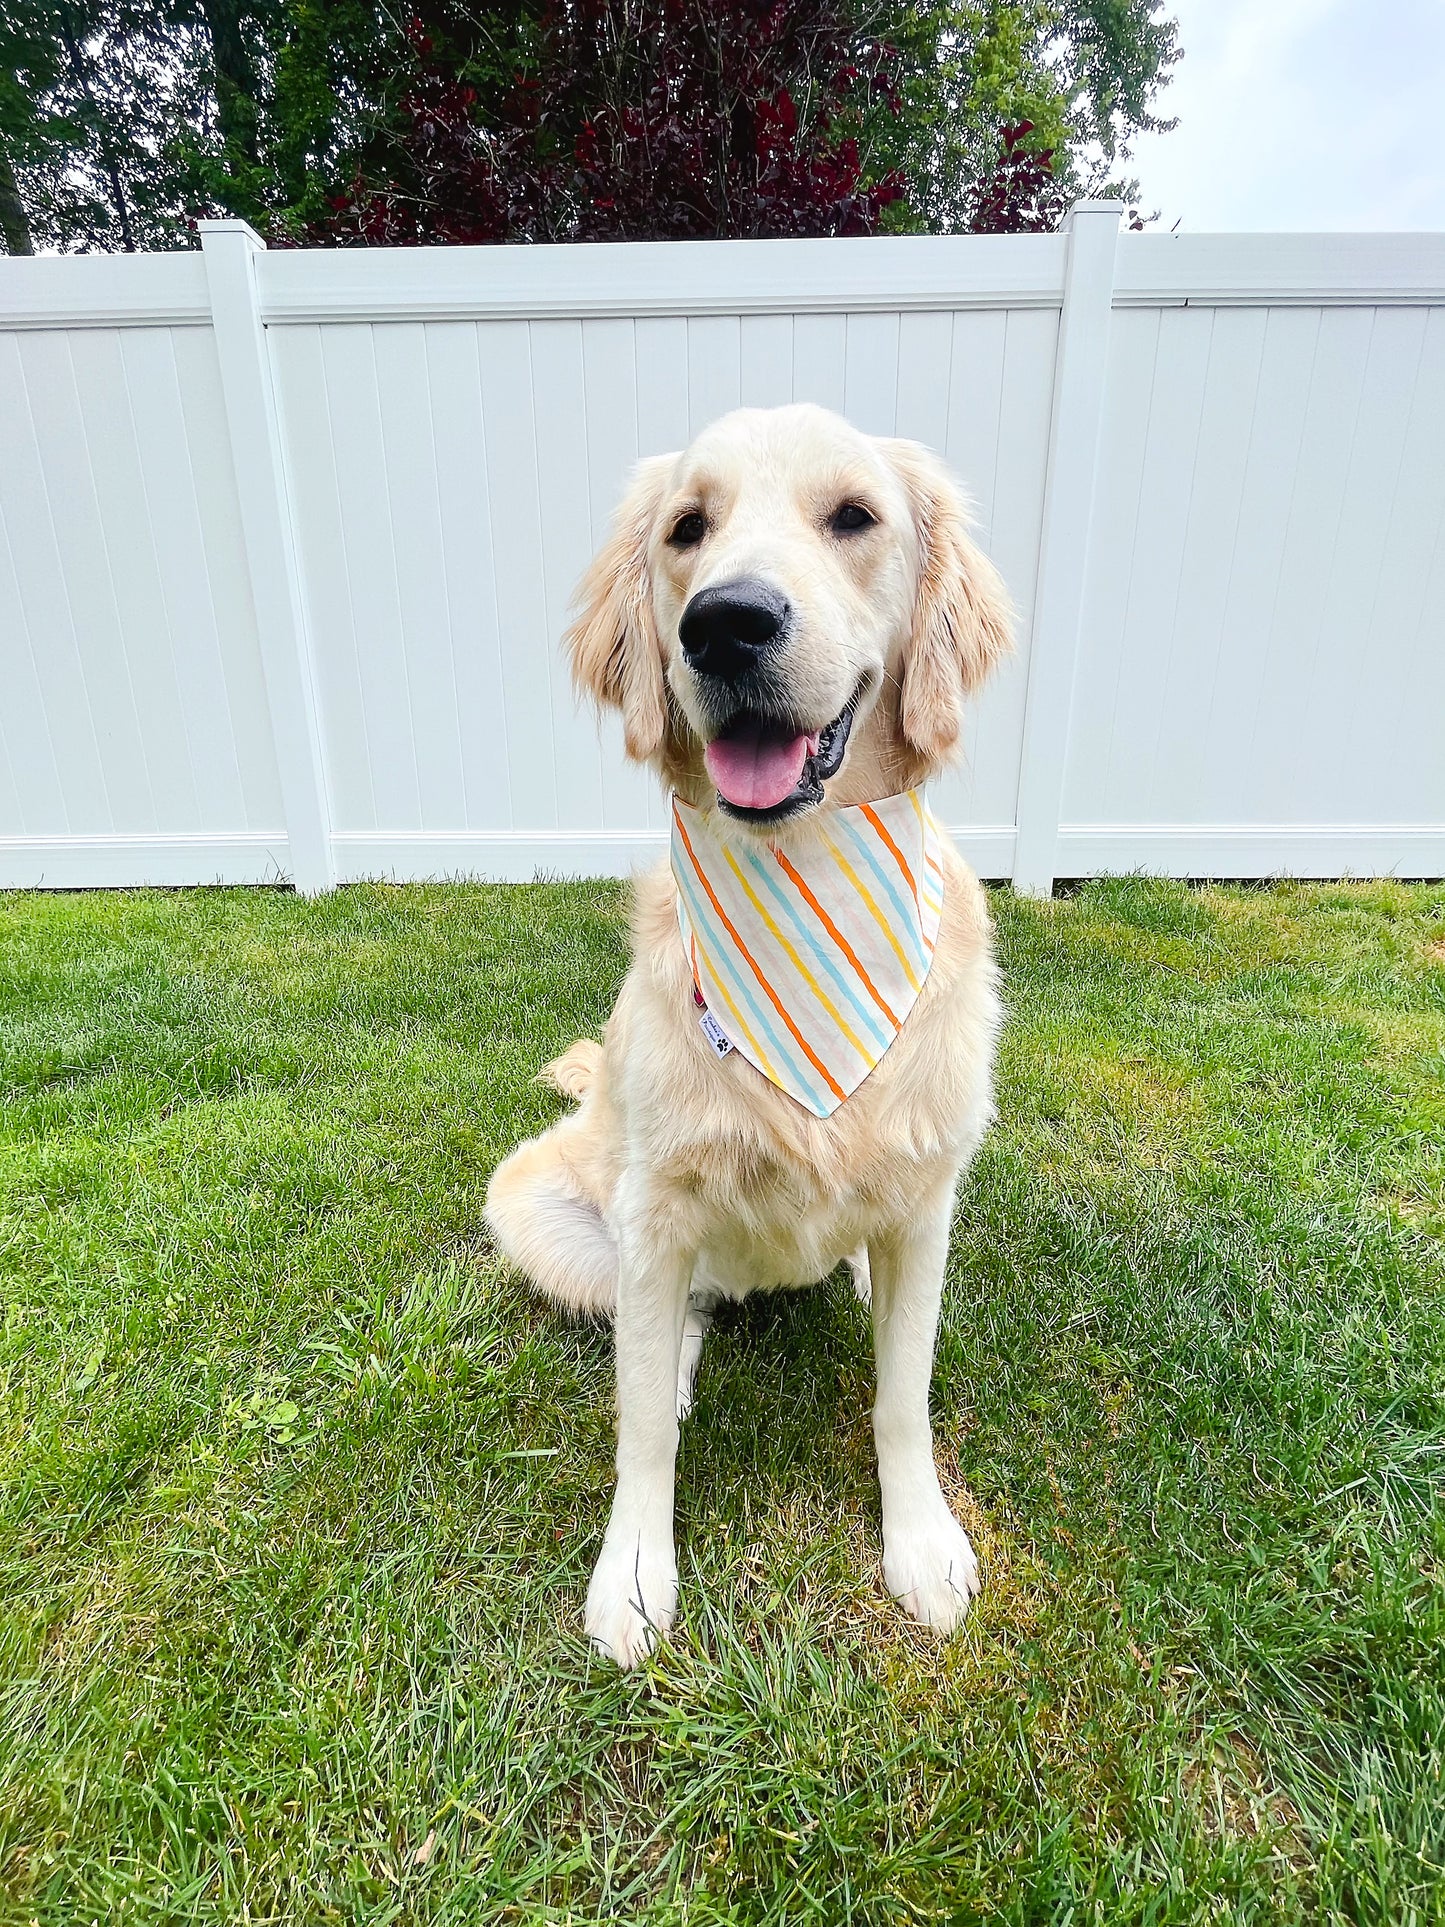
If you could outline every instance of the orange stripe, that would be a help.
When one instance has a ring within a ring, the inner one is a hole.
[[[923,832],[923,851],[926,869],[936,880],[936,888],[929,891],[927,874],[925,874],[925,889],[927,893],[927,906],[930,911],[936,910],[941,917],[943,892],[945,879],[940,858],[934,853],[939,833],[937,823],[931,812],[921,806],[917,791],[908,793]],[[930,959],[936,950],[936,938],[931,943],[925,939]],[[923,907],[920,902],[920,916]]]
[[[916,908],[920,908],[918,887],[909,864],[880,817],[876,813],[870,804],[865,803],[861,807],[863,814],[874,827],[896,859],[908,882],[914,898]]]
[[[809,1060],[841,1103],[847,1095],[809,1045],[745,945],[739,933],[728,917],[712,886],[699,863],[679,814],[674,815],[692,866],[721,921],[776,1010]]]
[[[803,878],[791,864],[781,850],[775,848],[773,853],[786,872],[818,916],[834,941],[847,957],[876,1003],[897,1031],[900,1021],[874,985],[861,961],[811,891]]]

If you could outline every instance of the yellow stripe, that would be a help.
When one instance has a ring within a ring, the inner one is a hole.
[[[723,853],[731,869],[767,928],[813,991],[819,1001],[864,1062],[870,1064],[877,1059],[860,1041],[814,977],[754,891],[736,861],[731,850],[724,846]]]
[[[747,1023],[701,945],[698,945],[698,955],[753,1054],[757,1065],[773,1083],[784,1089],[788,1087]],[[692,940],[697,941],[695,929]]]
[[[698,859],[675,803],[674,818],[696,876],[713,908],[769,1000],[809,1061],[841,1103],[847,1095],[799,1030],[790,1013],[748,949],[746,944],[718,897],[711,880]]]
[[[866,904],[894,951],[912,989],[917,993],[921,986],[889,922],[882,913],[860,878],[837,847],[829,841],[828,848]]]

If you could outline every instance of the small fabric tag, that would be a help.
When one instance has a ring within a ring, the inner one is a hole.
[[[734,1046],[710,1011],[704,1010],[699,1020],[701,1030],[719,1058],[723,1058],[732,1053]]]

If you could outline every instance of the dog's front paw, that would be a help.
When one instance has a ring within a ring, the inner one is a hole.
[[[884,1572],[889,1591],[914,1618],[945,1633],[951,1631],[961,1622],[980,1586],[978,1566],[969,1538],[940,1498],[924,1517],[885,1531]]]
[[[625,1669],[639,1664],[671,1627],[676,1608],[677,1570],[671,1545],[649,1547],[639,1534],[615,1536],[610,1529],[589,1584],[585,1615],[586,1631],[596,1649]]]

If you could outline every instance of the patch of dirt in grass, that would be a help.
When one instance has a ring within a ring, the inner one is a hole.
[[[1017,1534],[1006,1520],[993,1517],[976,1501],[960,1467],[954,1444],[940,1440],[935,1444],[935,1459],[944,1496],[969,1535],[979,1563],[984,1591],[971,1609],[994,1630],[1023,1635],[1037,1632],[1048,1595],[1058,1589],[1047,1570],[1025,1552]]]
[[[1046,1127],[1027,1152],[1038,1172],[1073,1192],[1092,1183],[1106,1189],[1121,1177],[1131,1185],[1141,1170],[1171,1173],[1194,1164],[1212,1148],[1214,1130],[1203,1085],[1194,1074],[1150,1056],[1073,1051],[1060,1047],[1035,1102]]]
[[[1187,1763],[1182,1772],[1183,1785],[1196,1805],[1201,1828],[1210,1839],[1267,1839],[1297,1871],[1307,1871],[1312,1864],[1300,1811],[1288,1796],[1270,1785],[1258,1753],[1239,1735],[1216,1735],[1205,1756]]]
[[[1417,1062],[1445,1048],[1445,1016],[1429,1010],[1391,1011],[1358,1004],[1330,1003],[1322,1013],[1332,1022],[1357,1026],[1375,1040],[1389,1058]]]
[[[756,1649],[781,1618],[802,1630],[811,1646],[842,1656],[866,1654],[885,1680],[930,1693],[961,1672],[983,1678],[1009,1670],[1018,1645],[1036,1635],[1059,1588],[1057,1580],[1028,1550],[1027,1536],[980,1504],[968,1486],[954,1440],[936,1439],[935,1454],[944,1495],[969,1535],[981,1568],[984,1590],[971,1607],[962,1638],[944,1641],[932,1628],[920,1625],[889,1595],[883,1575],[881,1528],[867,1399],[858,1398],[825,1475],[798,1480],[785,1494],[774,1485],[751,1542],[734,1549],[727,1578],[714,1571],[711,1582],[719,1593],[734,1585],[758,1622],[743,1637]],[[780,1552],[792,1568],[781,1592],[776,1592]],[[696,1582],[685,1572],[684,1589]]]
[[[1020,1681],[1021,1651],[1041,1634],[1064,1589],[1061,1579],[1031,1551],[1028,1535],[1007,1514],[982,1506],[969,1488],[953,1446],[939,1438],[934,1448],[943,1494],[971,1540],[980,1568],[981,1590],[969,1608],[962,1632],[947,1639],[912,1619],[886,1592],[876,1523],[867,1522],[858,1554],[871,1589],[870,1616],[889,1690],[929,1705],[952,1685],[967,1683],[969,1691],[1007,1690]]]
[[[1152,1059],[1132,1057],[1093,1060],[1092,1085],[1100,1111],[1117,1119],[1129,1132],[1137,1158],[1169,1166],[1205,1144],[1210,1122],[1194,1076]]]
[[[1220,942],[1216,952],[1219,977],[1271,965],[1306,964],[1320,953],[1322,936],[1316,904],[1292,905],[1275,891],[1247,891],[1211,886],[1200,893],[1216,921]]]
[[[1092,958],[1108,957],[1124,969],[1194,982],[1215,980],[1233,970],[1236,960],[1208,940],[1204,933],[1180,934],[1169,930],[1098,920],[1065,927],[1064,941],[1076,952]]]
[[[1445,1226],[1445,1193],[1430,1195],[1421,1190],[1395,1189],[1374,1193],[1376,1203],[1384,1210],[1415,1230],[1436,1231]]]

